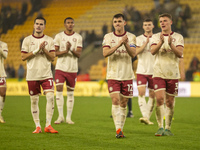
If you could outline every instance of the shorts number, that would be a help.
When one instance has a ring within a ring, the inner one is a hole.
[[[2,83],[6,80],[4,78],[0,78],[0,83]]]
[[[127,84],[128,88],[128,91],[133,91],[133,85],[131,84]]]
[[[49,80],[51,79],[47,80],[50,82],[50,86],[54,85],[53,84],[53,80]]]

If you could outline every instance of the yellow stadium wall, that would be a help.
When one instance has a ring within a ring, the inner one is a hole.
[[[89,81],[81,82],[80,81],[76,83],[76,86],[74,95],[77,96],[109,96],[109,94],[107,88],[107,83],[105,82],[104,81],[103,85],[102,91],[100,91],[100,87],[102,83],[102,82],[93,81],[87,82]],[[200,91],[199,86],[200,88],[200,82],[181,82],[181,84],[179,84],[179,91],[180,97],[200,97]],[[15,80],[7,80],[7,95],[29,95],[28,91],[28,87],[26,81],[23,81],[19,82]],[[134,82],[134,96],[137,96],[138,93],[136,85],[136,82]],[[66,86],[64,86],[64,91],[63,93],[66,97]]]

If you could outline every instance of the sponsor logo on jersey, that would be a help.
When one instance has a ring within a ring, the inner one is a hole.
[[[111,43],[115,43],[114,39],[113,41],[112,39]]]

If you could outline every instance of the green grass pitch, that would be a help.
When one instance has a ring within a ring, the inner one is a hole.
[[[143,150],[186,150],[200,150],[200,98],[176,98],[175,113],[171,131],[176,135],[169,137],[164,136],[160,137],[155,137],[154,135],[158,128],[155,117],[155,110],[152,115],[151,120],[155,125],[146,125],[139,123],[139,119],[141,116],[137,102],[137,98],[133,98],[133,108],[134,118],[127,118],[124,129],[125,139],[115,139],[115,130],[112,118],[110,118],[111,112],[111,99],[108,97],[75,97],[75,101],[74,110],[72,115],[72,119],[75,123],[74,125],[70,125],[63,123],[59,125],[55,125],[53,122],[57,119],[57,111],[56,104],[52,122],[52,126],[60,132],[57,134],[44,133],[46,100],[44,96],[40,96],[40,119],[43,133],[39,134],[31,134],[36,129],[30,111],[30,100],[29,96],[7,96],[5,106],[3,111],[3,115],[6,122],[5,124],[0,124],[0,150],[65,150],[78,150],[76,149],[85,150],[96,150],[122,149],[126,150],[130,149]]]

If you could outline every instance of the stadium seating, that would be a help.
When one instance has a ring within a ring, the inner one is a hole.
[[[41,10],[42,14],[46,18],[47,22],[45,33],[50,36],[54,37],[56,33],[64,30],[63,23],[64,18],[70,16],[74,18],[76,24],[75,29],[78,33],[82,30],[86,30],[90,31],[95,30],[97,35],[102,35],[102,25],[106,22],[108,26],[108,31],[111,31],[112,24],[111,19],[114,14],[122,12],[126,5],[133,6],[143,14],[150,12],[151,9],[155,7],[153,1],[147,0],[134,0],[134,4],[132,0],[120,0],[116,1],[108,0],[90,0],[84,1],[78,0],[74,0],[67,3],[66,0],[59,0],[59,4],[57,0],[51,0],[47,6]],[[185,69],[187,69],[191,60],[193,56],[197,56],[200,60],[200,54],[199,50],[200,44],[200,32],[199,28],[200,18],[200,1],[194,0],[179,0],[179,4],[188,4],[192,11],[192,17],[188,21],[189,27],[188,31],[189,37],[185,39],[185,46],[184,55]],[[28,17],[26,21],[23,25],[16,25],[13,30],[9,30],[6,34],[1,34],[1,40],[8,43],[9,52],[7,60],[6,59],[5,64],[13,64],[16,71],[21,63],[26,69],[26,63],[21,60],[20,47],[20,43],[19,41],[22,36],[26,36],[32,33],[33,29],[33,21],[37,14],[38,13],[34,13],[33,16]],[[95,66],[91,67],[89,73],[92,80],[96,80],[101,79],[101,68],[103,60],[100,60],[98,64],[94,64]],[[9,4],[20,9],[22,0],[15,1],[10,0]],[[30,11],[31,7],[31,3],[28,3],[28,10]],[[137,60],[134,64],[134,68],[136,68]],[[54,65],[56,62],[54,60]]]

